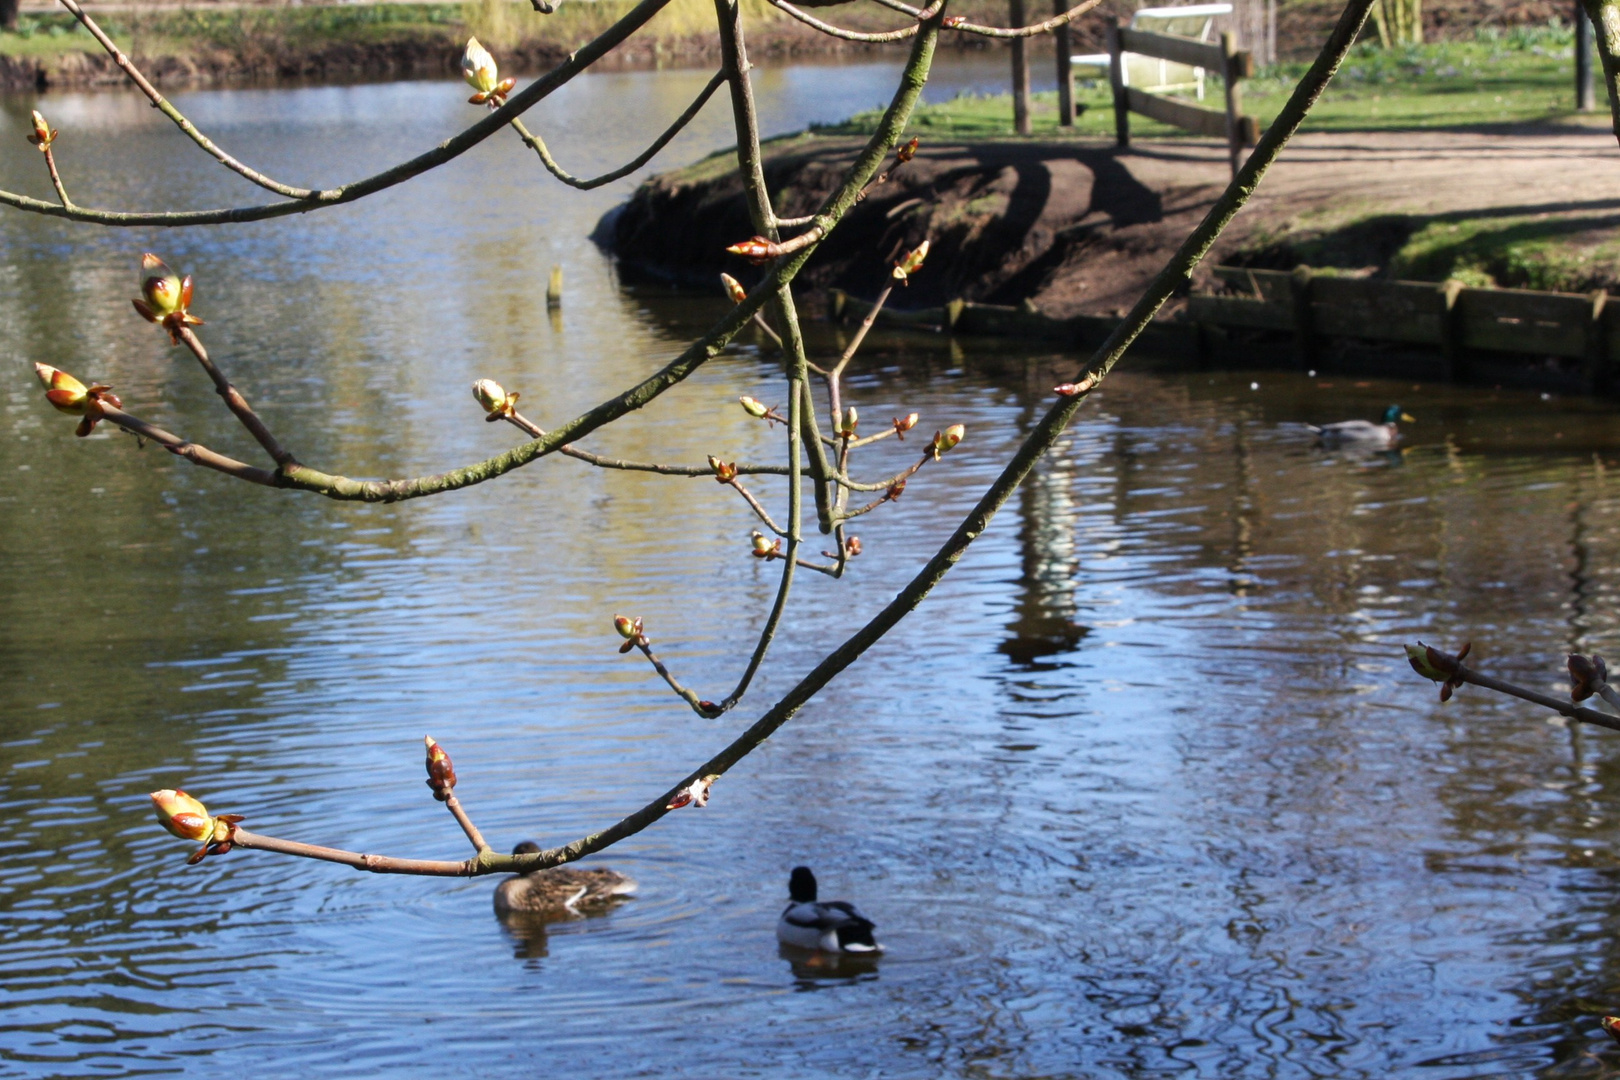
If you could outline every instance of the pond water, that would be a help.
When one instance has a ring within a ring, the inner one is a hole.
[[[137,253],[150,248],[200,277],[197,309],[217,358],[304,461],[357,476],[412,475],[478,459],[517,442],[510,428],[481,423],[466,386],[481,375],[502,379],[543,425],[595,403],[677,352],[724,302],[623,287],[584,236],[631,182],[583,196],[555,185],[510,140],[496,140],[440,171],[353,207],[241,228],[113,231],[0,213],[0,394],[0,1075],[517,1076],[1027,1077],[1598,1076],[1620,1066],[1595,1017],[1619,1003],[1620,741],[1469,688],[1444,708],[1401,659],[1402,641],[1472,642],[1485,668],[1556,693],[1565,650],[1616,650],[1620,430],[1610,407],[1533,393],[1273,373],[1176,373],[1128,363],[927,605],[718,785],[708,808],[682,810],[595,860],[637,877],[641,895],[603,918],[508,929],[490,913],[492,882],[389,878],[255,852],[184,866],[188,847],[157,829],[145,792],[180,785],[265,833],[371,851],[459,859],[465,841],[421,785],[421,736],[432,733],[455,755],[464,801],[494,843],[569,841],[634,809],[724,743],[899,587],[956,523],[1075,361],[979,341],[878,336],[851,385],[863,415],[966,422],[968,442],[860,528],[866,550],[845,582],[804,578],[778,649],[742,709],[699,721],[610,632],[613,613],[639,613],[677,675],[709,697],[728,689],[770,601],[774,574],[747,555],[748,511],[712,482],[601,473],[555,458],[473,490],[399,506],[352,506],[235,483],[103,430],[83,441],[42,402],[28,365],[39,360],[115,384],[131,410],[227,452],[255,457],[190,361],[129,309]],[[433,83],[180,94],[181,106],[232,151],[292,182],[348,180],[432,144],[474,117],[457,85]],[[127,94],[49,96],[69,190],[92,206],[193,207],[257,200]],[[734,397],[780,400],[769,357],[747,342],[588,446],[682,462],[780,452]],[[575,171],[612,166],[683,107],[705,72],[590,75],[538,111],[538,126]],[[797,863],[874,917],[889,953],[875,969],[846,976],[780,956],[771,931]],[[764,70],[761,108],[774,131],[881,101],[895,64]],[[1313,449],[1298,423],[1376,415],[1393,399],[1417,415],[1404,453],[1358,460]],[[8,98],[0,118],[0,185],[46,194],[39,157],[21,141],[32,99]],[[686,161],[731,140],[717,105],[662,160]],[[937,93],[999,76],[999,61],[949,59]],[[542,299],[551,264],[566,266],[567,302],[554,319]],[[908,458],[888,443],[870,452],[869,475]]]

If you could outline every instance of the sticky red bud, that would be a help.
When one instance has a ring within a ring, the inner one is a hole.
[[[428,776],[426,783],[433,791],[436,799],[446,802],[458,781],[449,754],[431,737],[425,737],[424,741],[426,749],[425,765]]]
[[[1087,375],[1078,382],[1064,383],[1054,387],[1053,392],[1061,396],[1076,396],[1087,392],[1095,386],[1097,381],[1095,375]]]
[[[750,239],[728,247],[726,251],[731,254],[737,255],[757,264],[767,261],[778,253],[778,246],[764,236],[755,236]]]

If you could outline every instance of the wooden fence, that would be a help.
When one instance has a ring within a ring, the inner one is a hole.
[[[1241,164],[1242,149],[1256,145],[1258,134],[1257,118],[1242,114],[1241,80],[1254,77],[1254,63],[1251,53],[1237,49],[1233,33],[1221,33],[1219,45],[1180,36],[1122,26],[1116,19],[1106,27],[1118,146],[1130,145],[1130,112],[1135,112],[1194,133],[1227,140],[1231,167],[1234,177]],[[1225,92],[1225,110],[1208,109],[1182,99],[1153,93],[1126,84],[1124,63],[1126,52],[1157,58],[1221,74]]]

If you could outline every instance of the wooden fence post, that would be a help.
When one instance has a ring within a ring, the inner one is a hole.
[[[1314,319],[1312,308],[1312,286],[1314,274],[1310,266],[1300,265],[1292,271],[1289,282],[1295,328],[1296,358],[1302,370],[1313,366],[1315,351]]]
[[[1461,345],[1461,331],[1457,301],[1464,286],[1457,280],[1447,280],[1440,285],[1437,291],[1440,308],[1440,341],[1446,376],[1449,382],[1460,382],[1466,373]]]
[[[1228,31],[1221,33],[1220,43],[1224,61],[1222,74],[1225,90],[1225,99],[1229,153],[1232,174],[1235,178],[1241,164],[1241,153],[1247,141],[1243,123],[1240,80],[1253,74],[1251,54],[1238,52],[1234,34]]]
[[[1031,133],[1030,118],[1030,100],[1031,88],[1028,64],[1027,39],[1021,36],[1012,40],[1011,57],[1015,132],[1024,136]],[[1016,27],[1025,25],[1025,9],[1024,0],[1009,0],[1009,15],[1010,25]]]
[[[1107,48],[1110,55],[1110,82],[1113,92],[1117,146],[1128,147],[1130,143],[1129,109],[1124,80],[1124,64],[1120,33],[1120,26],[1118,18],[1112,18],[1105,27]]]
[[[1074,86],[1071,63],[1071,37],[1069,24],[1065,23],[1054,30],[1059,118],[1059,126],[1070,127],[1074,126]],[[1060,15],[1067,10],[1064,0],[1053,0],[1054,15]]]
[[[1610,362],[1608,354],[1607,329],[1604,314],[1607,296],[1605,289],[1591,293],[1591,308],[1587,331],[1586,351],[1583,360],[1583,377],[1589,392],[1595,394],[1606,393],[1610,390],[1611,382]]]
[[[1581,3],[1577,1],[1574,6],[1575,38],[1574,62],[1576,107],[1579,112],[1591,112],[1595,107],[1593,49],[1594,28]]]

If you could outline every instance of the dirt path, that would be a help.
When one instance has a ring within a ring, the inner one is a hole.
[[[1504,133],[1445,131],[1303,134],[1295,138],[1215,251],[1217,261],[1261,247],[1292,248],[1357,221],[1397,215],[1451,219],[1556,219],[1567,243],[1595,250],[1620,238],[1620,148],[1608,128],[1571,126]],[[1228,173],[1223,150],[1215,145],[1166,141],[1141,143],[1115,159],[1139,184],[1160,194],[1164,213],[1158,220],[1095,229],[1089,241],[1075,245],[1032,294],[1038,307],[1055,315],[1122,310],[1219,193]],[[1107,208],[1096,207],[1078,225],[1106,225]],[[1377,268],[1376,238],[1370,238],[1368,270]]]

